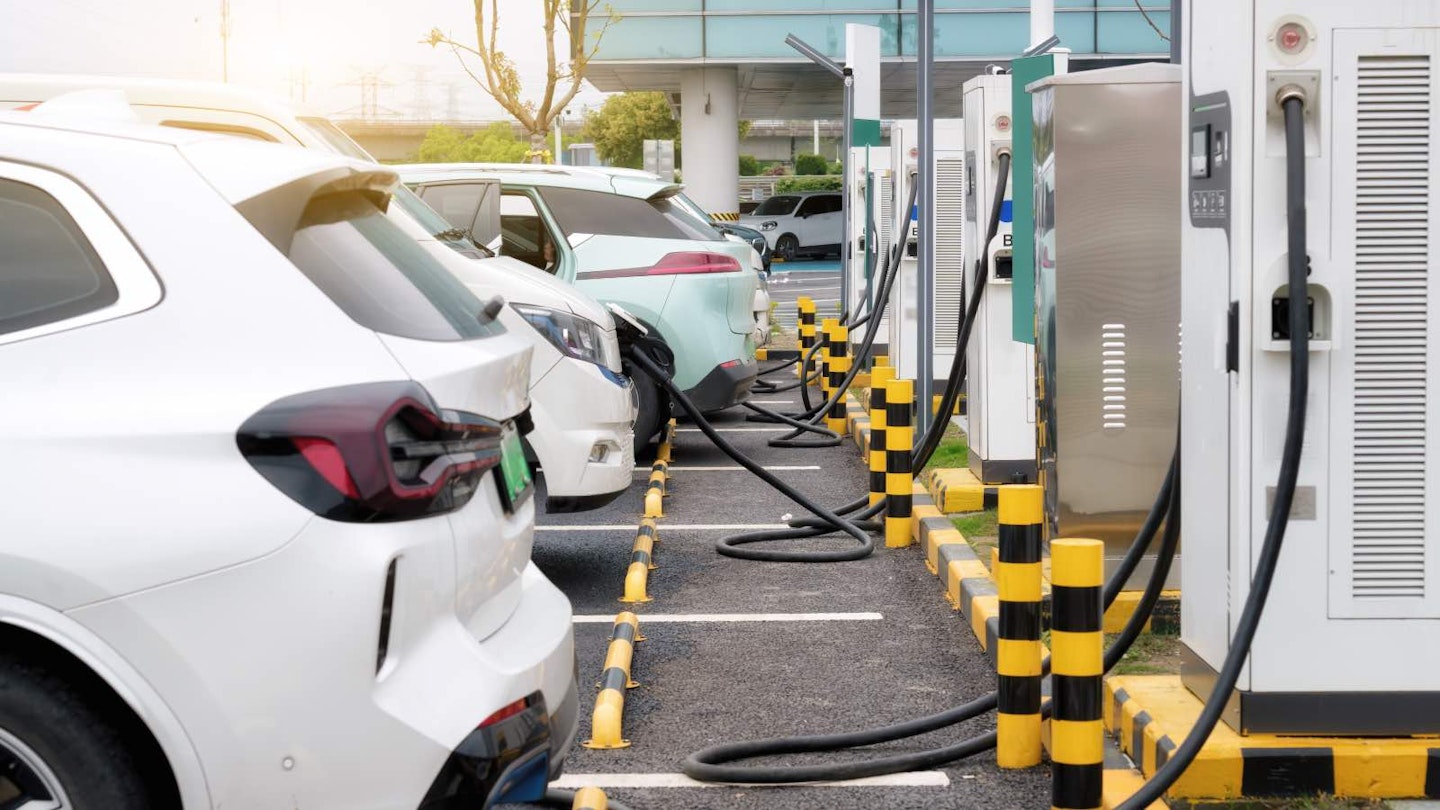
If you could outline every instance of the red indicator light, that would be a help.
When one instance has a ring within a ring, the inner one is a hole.
[[[1281,26],[1276,35],[1276,42],[1282,52],[1293,55],[1302,51],[1308,43],[1309,37],[1305,29],[1300,23],[1290,22]]]

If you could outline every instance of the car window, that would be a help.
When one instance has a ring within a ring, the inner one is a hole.
[[[0,335],[78,316],[116,303],[119,291],[94,249],[65,209],[50,195],[31,185],[0,179]]]
[[[791,214],[800,200],[798,196],[788,195],[778,195],[770,198],[761,203],[751,214],[757,216],[785,216]]]
[[[453,226],[406,186],[398,184],[393,193],[393,199],[396,205],[418,223],[425,232],[437,238],[464,255],[481,258],[494,255],[488,249],[477,245],[472,242],[468,233]]]
[[[842,200],[840,195],[824,195],[817,198],[820,202],[820,208],[819,213],[836,213],[842,211]]]
[[[827,205],[828,198],[824,196],[812,196],[805,198],[796,213],[797,216],[811,216],[827,212],[829,209]]]
[[[537,189],[566,238],[578,235],[609,235],[669,239],[695,239],[693,235],[677,225],[643,199],[596,191],[554,187],[545,187]]]
[[[471,184],[444,184],[423,187],[421,194],[423,201],[454,227],[470,233],[474,225],[478,210],[485,193],[486,186]]]
[[[550,273],[556,272],[557,265],[554,239],[531,198],[526,193],[519,191],[507,191],[502,195],[500,206],[501,236],[501,254],[515,258]]]
[[[504,331],[497,321],[480,322],[483,305],[468,288],[379,210],[369,198],[359,193],[339,193],[319,196],[308,205],[288,255],[293,263],[357,323],[381,333],[422,340],[447,341],[484,337]]]
[[[724,237],[710,222],[709,218],[700,216],[676,197],[662,197],[649,200],[650,206],[659,212],[677,228],[687,234],[687,238],[703,241],[724,241]]]
[[[346,156],[369,162],[377,162],[370,154],[346,134],[326,118],[316,117],[302,117],[298,120],[303,124],[316,136],[322,140],[336,152]]]

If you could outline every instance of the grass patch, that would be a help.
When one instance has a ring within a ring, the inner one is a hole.
[[[968,446],[965,438],[957,426],[950,424],[935,452],[926,467],[922,470],[922,474],[937,468],[963,468],[968,466]]]
[[[1131,647],[1111,671],[1112,675],[1171,675],[1178,674],[1180,670],[1180,644],[1178,635],[1146,632],[1140,634]],[[1115,635],[1106,635],[1107,647],[1114,641]]]
[[[992,538],[998,536],[998,517],[997,510],[992,508],[985,511],[954,516],[950,519],[956,528],[968,539]]]

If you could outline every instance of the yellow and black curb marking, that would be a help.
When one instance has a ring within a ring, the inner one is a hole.
[[[631,679],[631,666],[635,644],[645,639],[640,633],[638,616],[627,611],[616,616],[606,657],[598,685],[600,690],[592,716],[592,738],[582,744],[587,748],[604,750],[630,747],[630,741],[623,738],[622,732],[625,691],[640,685]]]
[[[730,222],[738,222],[741,215],[737,212],[711,212],[709,215],[712,220]]]
[[[1039,486],[1007,486],[1000,495],[999,514],[999,562],[995,573],[999,596],[999,628],[996,659],[998,701],[997,710],[997,762],[1001,768],[1025,768],[1041,764],[1041,735],[1042,647],[1041,638],[1043,495]]]
[[[1223,722],[1218,725],[1195,760],[1167,794],[1170,800],[1218,801],[1259,798],[1312,798],[1320,793],[1356,799],[1440,799],[1440,738],[1313,738],[1266,735],[1240,736]],[[1140,770],[1149,778],[1174,753],[1176,742],[1188,734],[1203,705],[1174,676],[1112,676],[1106,679],[1103,710],[1105,725]]]
[[[608,810],[608,799],[603,790],[593,787],[585,787],[576,792],[572,805],[572,810]]]
[[[801,354],[800,350],[792,349],[764,348],[756,348],[756,359],[760,361],[773,361],[788,362],[797,359]]]
[[[1052,669],[1051,684],[1053,713],[1050,722],[1050,750],[1052,765],[1052,807],[1056,810],[1100,810],[1103,799],[1104,757],[1104,731],[1102,719],[1104,642],[1102,628],[1104,572],[1104,543],[1091,539],[1057,539],[1051,542],[1053,614],[1051,628]]]
[[[967,468],[933,469],[925,479],[926,486],[938,508],[945,513],[968,513],[994,507],[998,504],[998,487],[985,485]]]
[[[987,653],[993,666],[996,661],[999,620],[998,588],[988,569],[950,520],[942,516],[921,517],[917,516],[921,545],[926,556],[927,566],[934,565],[932,571],[940,577],[947,601],[961,612],[982,647]],[[929,498],[917,484],[917,500]],[[917,513],[924,505],[917,505]]]
[[[648,573],[659,568],[654,562],[654,545],[659,539],[654,519],[646,517],[641,522],[632,549],[632,555],[625,579],[624,595],[619,601],[629,604],[649,603],[652,599],[648,594]]]

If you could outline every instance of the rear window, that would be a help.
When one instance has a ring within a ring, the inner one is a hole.
[[[702,241],[723,241],[724,237],[720,233],[710,222],[709,217],[702,217],[676,197],[666,197],[649,199],[650,206],[658,211],[679,229],[689,234],[689,238]]]
[[[9,180],[0,180],[0,335],[74,317],[111,305],[118,300],[117,288],[92,247],[72,218],[54,198],[33,186]]]
[[[394,223],[390,222],[369,198],[357,192],[323,195],[310,202],[293,240],[289,256],[292,262],[358,324],[385,334],[428,341],[451,341],[485,337],[503,332],[497,320],[482,325],[479,318],[483,305],[470,290]]]
[[[668,239],[693,239],[698,238],[673,222],[646,200],[609,193],[566,188],[545,187],[537,189],[566,238],[579,234],[629,236]]]
[[[799,202],[801,198],[791,195],[778,195],[770,198],[761,203],[751,214],[758,216],[782,216],[790,214]]]
[[[342,155],[369,162],[375,162],[375,159],[351,138],[327,119],[316,117],[301,117],[299,120],[317,137],[321,139],[336,152]]]

